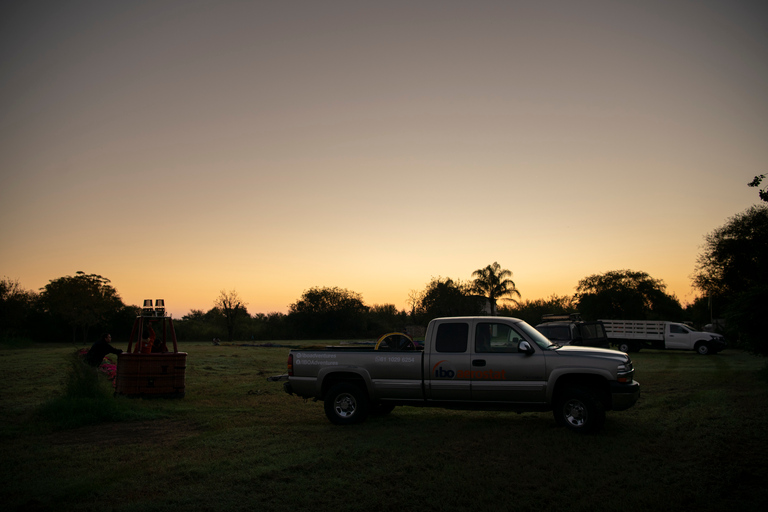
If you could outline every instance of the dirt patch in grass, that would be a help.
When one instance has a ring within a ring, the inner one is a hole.
[[[128,444],[143,444],[162,445],[174,443],[179,440],[200,433],[201,429],[189,422],[183,422],[176,420],[151,420],[153,421],[130,422],[116,422],[78,428],[55,433],[50,436],[50,443],[54,445],[84,445],[95,446],[110,445],[115,443]]]

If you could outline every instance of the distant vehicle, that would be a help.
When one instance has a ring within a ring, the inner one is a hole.
[[[591,346],[596,347],[609,348],[610,343],[603,325],[600,321],[594,322],[587,322],[583,321],[578,313],[567,315],[542,315],[542,322],[536,326],[536,329],[554,343],[562,345]]]
[[[726,346],[725,338],[717,333],[696,331],[684,324],[664,321],[603,320],[602,320],[609,340],[623,352],[638,352],[641,348],[693,350],[702,355],[715,354],[723,350]]]

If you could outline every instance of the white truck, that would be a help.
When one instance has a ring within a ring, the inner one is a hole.
[[[702,355],[715,354],[724,349],[726,345],[725,339],[717,333],[703,332],[696,331],[684,324],[664,321],[610,320],[600,320],[605,328],[606,334],[611,343],[617,346],[621,352],[638,352],[641,348],[693,350]]]

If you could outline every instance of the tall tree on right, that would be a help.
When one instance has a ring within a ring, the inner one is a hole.
[[[707,235],[693,275],[693,285],[700,290],[711,300],[716,300],[725,318],[728,337],[756,353],[768,355],[768,341],[764,335],[765,313],[768,309],[768,205],[756,205],[730,218],[727,223]]]
[[[507,300],[517,304],[517,302],[514,297],[521,298],[520,294],[511,278],[513,273],[506,269],[502,269],[498,262],[494,263],[480,269],[474,271],[472,275],[474,279],[472,283],[475,292],[488,298],[493,316],[497,315],[497,300]]]
[[[760,188],[761,183],[766,176],[765,173],[761,175],[755,176],[753,180],[747,185],[750,187]],[[761,200],[768,203],[768,187],[766,187],[758,190],[758,194]]]

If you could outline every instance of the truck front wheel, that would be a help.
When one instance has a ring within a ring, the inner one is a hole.
[[[712,352],[709,347],[709,345],[705,342],[699,342],[696,346],[696,350],[699,355],[708,355],[712,353]]]
[[[566,427],[575,432],[586,433],[598,432],[603,426],[605,419],[605,409],[603,404],[591,390],[579,388],[572,388],[564,391],[554,405],[554,416],[557,423]]]
[[[346,425],[358,423],[364,421],[368,414],[369,405],[368,398],[364,391],[357,385],[350,383],[342,382],[332,386],[326,395],[324,402],[324,408],[327,418],[333,423],[337,425]]]

